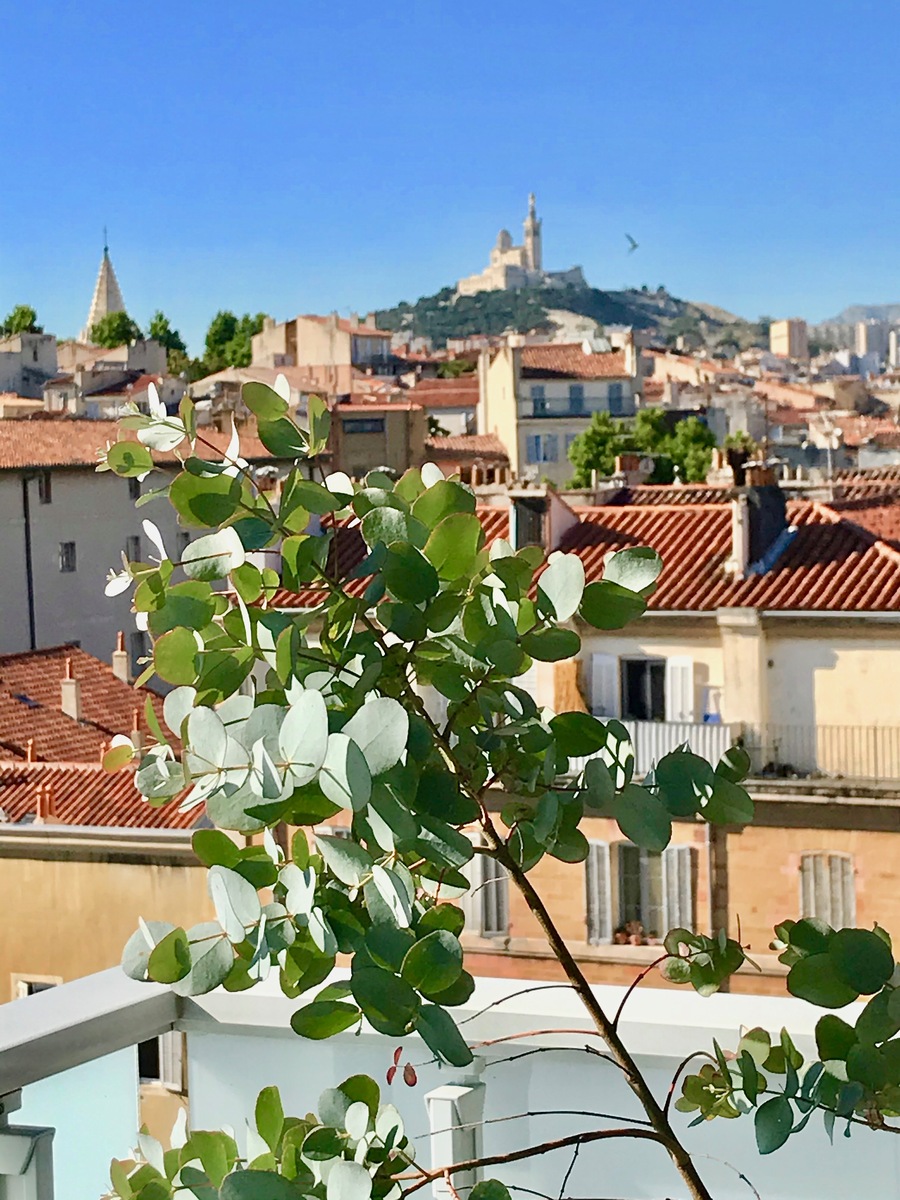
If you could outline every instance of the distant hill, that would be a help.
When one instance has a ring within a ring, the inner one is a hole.
[[[872,319],[894,323],[900,323],[900,303],[893,304],[871,305],[852,305],[847,307],[838,315],[821,323],[826,325],[837,324],[853,325],[860,321]]]
[[[448,338],[479,334],[498,335],[508,331],[525,332],[537,328],[550,328],[549,310],[562,310],[593,319],[602,326],[627,325],[650,331],[664,341],[683,335],[699,345],[742,348],[767,344],[767,330],[714,306],[678,299],[663,289],[654,292],[635,289],[607,292],[595,288],[570,286],[562,289],[544,288],[483,292],[470,296],[456,297],[454,288],[445,288],[412,304],[405,302],[375,313],[379,328],[431,338],[436,347],[442,347]]]

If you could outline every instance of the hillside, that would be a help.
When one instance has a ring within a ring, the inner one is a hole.
[[[663,341],[672,341],[680,334],[699,345],[743,348],[753,344],[764,344],[764,330],[716,307],[675,298],[663,289],[654,292],[634,289],[612,292],[571,286],[563,289],[539,288],[478,293],[472,296],[455,297],[454,288],[445,288],[434,295],[376,312],[378,327],[431,338],[436,347],[442,347],[448,338],[479,334],[498,335],[508,331],[522,332],[549,326],[548,310],[563,310],[592,319],[602,326],[627,325],[650,332]]]
[[[894,324],[900,322],[900,303],[892,304],[870,305],[852,305],[847,307],[836,316],[821,323],[824,325],[852,325],[858,322],[873,319]]]

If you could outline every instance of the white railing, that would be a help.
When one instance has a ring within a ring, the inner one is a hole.
[[[621,721],[630,736],[635,758],[634,771],[635,777],[643,777],[661,758],[686,743],[692,752],[705,759],[715,766],[721,757],[740,737],[743,727],[736,725],[691,722],[657,722]],[[587,758],[571,758],[570,771],[574,774],[580,773]]]

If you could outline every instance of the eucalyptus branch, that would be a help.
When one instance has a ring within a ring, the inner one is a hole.
[[[627,1002],[635,990],[647,976],[653,970],[669,958],[674,956],[667,953],[656,959],[643,969],[639,973],[627,988],[617,1009],[612,1022],[613,1029],[617,1029],[623,1011]]]
[[[511,1000],[526,995],[548,990],[571,989],[571,983],[545,983],[521,989],[505,996],[498,1000],[494,1001],[473,1013],[458,1023],[460,1027],[483,1015],[492,1009]]]
[[[686,1067],[697,1057],[702,1057],[707,1059],[716,1064],[716,1059],[706,1051],[696,1051],[685,1057],[678,1066],[670,1083],[664,1103],[663,1108],[664,1113],[668,1115],[670,1107],[678,1081]]]

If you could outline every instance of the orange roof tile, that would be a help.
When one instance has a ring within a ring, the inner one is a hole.
[[[623,351],[586,354],[581,343],[571,344],[541,344],[524,346],[521,350],[522,376],[534,378],[557,376],[592,379],[607,378],[628,378]]]
[[[476,373],[472,373],[451,379],[421,379],[410,391],[410,397],[425,409],[440,408],[475,408],[479,400],[479,381]]]
[[[444,458],[485,458],[508,463],[509,457],[506,448],[495,434],[469,434],[452,436],[426,438],[426,452],[438,460]]]
[[[146,802],[135,787],[133,770],[125,769],[113,774],[104,771],[99,764],[0,762],[0,825],[4,821],[16,824],[31,821],[36,813],[38,788],[49,788],[55,817],[49,818],[46,823],[96,827],[175,829],[189,830],[205,818],[202,805],[187,812],[179,812],[178,798],[158,808]]]

